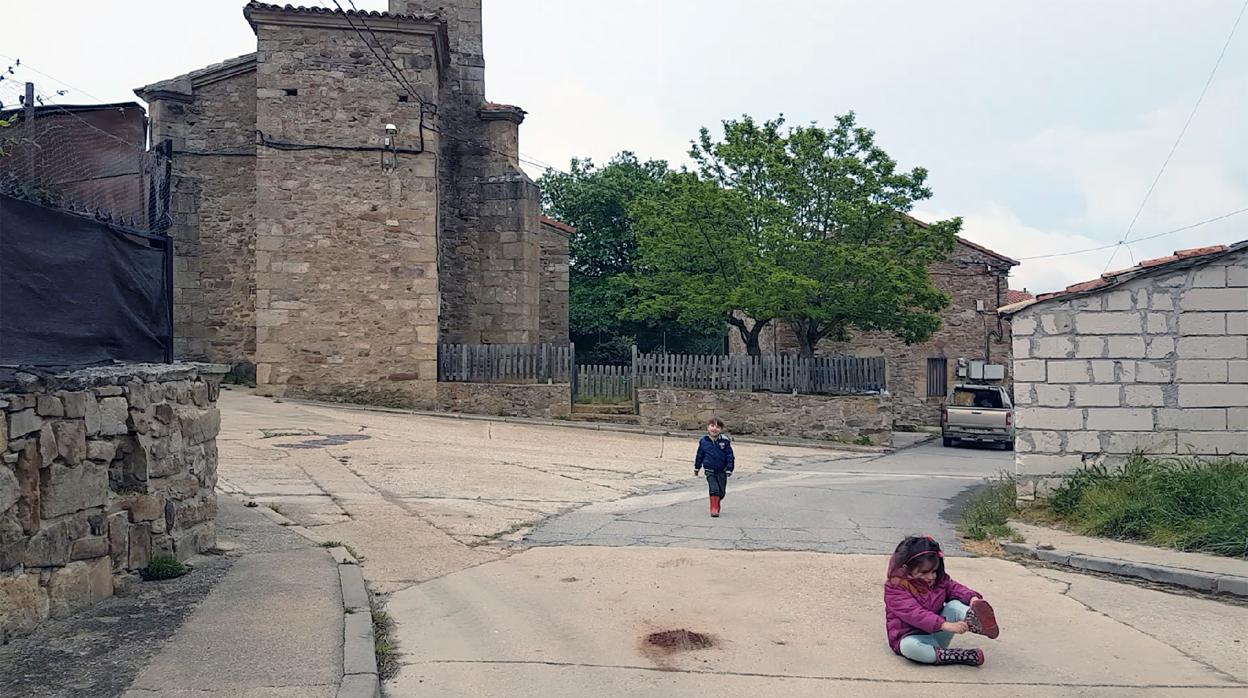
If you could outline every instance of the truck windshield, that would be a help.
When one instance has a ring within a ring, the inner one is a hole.
[[[1001,392],[995,390],[991,390],[964,388],[956,388],[952,397],[952,405],[962,407],[972,407],[992,409],[1004,408]]]

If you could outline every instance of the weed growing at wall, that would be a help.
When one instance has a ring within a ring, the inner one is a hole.
[[[1015,481],[1010,477],[1003,474],[985,488],[973,495],[962,511],[958,530],[969,539],[978,540],[1013,537],[1017,534],[1007,525],[1008,519],[1017,513]]]
[[[175,557],[171,555],[157,555],[150,560],[147,566],[140,571],[142,578],[147,581],[163,580],[176,578],[187,574],[191,568],[181,562]]]

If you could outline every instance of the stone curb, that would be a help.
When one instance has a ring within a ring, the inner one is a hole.
[[[1039,548],[1035,546],[1002,541],[1000,545],[1007,554],[1028,559],[1034,559],[1063,566],[1120,576],[1142,579],[1153,582],[1191,589],[1207,593],[1232,595],[1248,599],[1248,577],[1213,573],[1174,567]]]
[[[381,692],[375,652],[375,640],[369,596],[358,561],[346,548],[337,546],[325,550],[335,562],[338,572],[343,610],[343,658],[341,670],[342,678],[336,694],[337,698],[381,698]],[[261,505],[254,508],[259,514],[318,545],[325,542],[321,537],[268,507]],[[244,499],[231,490],[238,490],[227,483],[218,483],[221,491],[238,499]]]
[[[344,409],[358,411],[408,415],[469,421],[482,421],[612,432],[654,436],[664,436],[690,438],[701,436],[702,432],[687,431],[636,426],[562,420],[468,414],[462,413],[434,412],[320,401],[286,397],[274,399],[294,404]],[[872,454],[887,454],[896,451],[894,447],[859,446],[855,444],[794,438],[772,437],[760,437],[748,435],[732,435],[733,440],[737,442]]]

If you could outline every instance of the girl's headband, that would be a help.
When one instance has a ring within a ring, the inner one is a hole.
[[[934,554],[943,559],[943,552],[938,545],[936,550],[923,551],[912,556],[903,563],[907,566],[917,558],[925,555]],[[926,539],[933,543],[935,543],[934,539],[927,535]]]

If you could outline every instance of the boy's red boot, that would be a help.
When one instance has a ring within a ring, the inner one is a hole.
[[[999,637],[999,628],[995,618],[995,612],[987,602],[980,598],[975,598],[971,600],[970,608],[965,617],[969,630],[974,633],[983,635],[991,639]]]
[[[711,517],[718,517],[720,514],[720,497],[712,495],[710,497],[710,513]]]
[[[957,649],[937,648],[937,658],[935,664],[940,665],[949,665],[960,664],[972,666],[982,666],[985,660],[984,652],[980,649],[976,648],[972,649]]]

